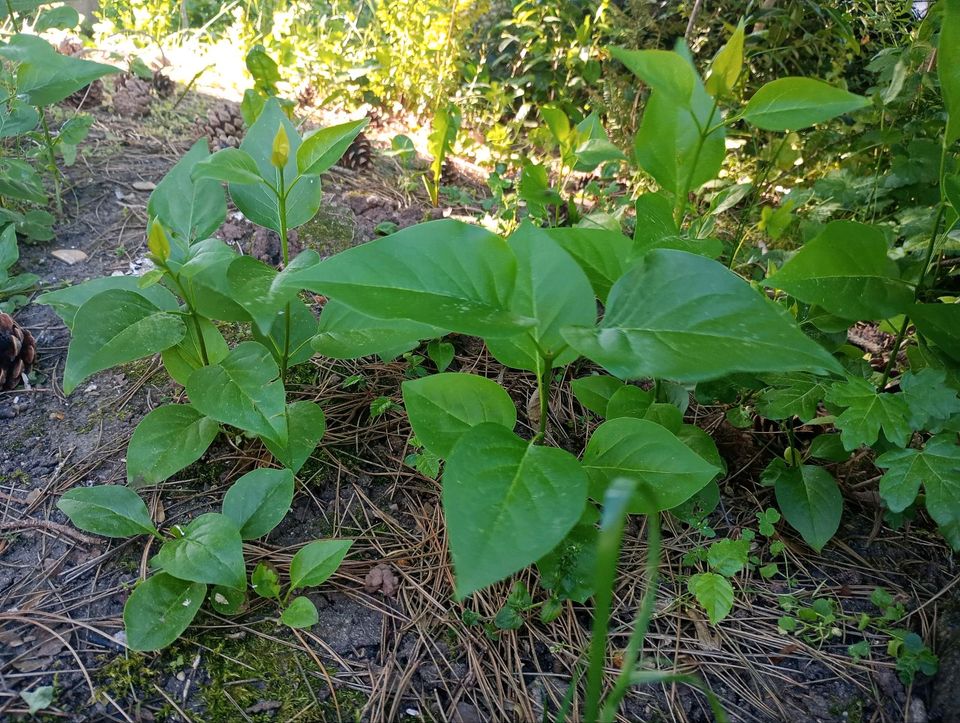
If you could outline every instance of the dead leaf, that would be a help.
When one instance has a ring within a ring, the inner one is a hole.
[[[70,265],[71,265],[84,261],[89,257],[86,253],[78,249],[58,249],[51,252],[52,256]]]
[[[151,191],[156,188],[156,184],[152,182],[148,181],[137,181],[132,183],[133,188],[138,191]]]
[[[392,597],[396,592],[399,582],[397,578],[393,573],[389,565],[380,562],[366,574],[364,586],[367,593],[372,594],[376,592],[380,592],[387,597]]]

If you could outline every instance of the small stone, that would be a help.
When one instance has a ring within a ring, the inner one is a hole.
[[[78,249],[57,249],[51,252],[52,256],[70,265],[71,265],[84,261],[89,257],[86,253]]]
[[[65,417],[63,412],[56,411],[49,414],[49,419],[56,421],[62,421]]]
[[[132,183],[133,188],[138,191],[150,191],[155,190],[156,184],[152,182],[148,181],[137,181]]]

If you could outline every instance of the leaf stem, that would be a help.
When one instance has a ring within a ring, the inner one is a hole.
[[[540,362],[542,366],[538,371],[537,376],[540,416],[538,433],[534,439],[534,443],[542,441],[545,437],[547,429],[549,409],[550,376],[552,369],[553,357],[549,355],[541,357]]]
[[[19,20],[15,14],[14,9],[12,4],[12,0],[6,0],[6,4],[8,12],[8,16],[10,19],[15,31],[19,34],[21,31],[21,26]]]
[[[285,184],[284,169],[277,169],[277,189],[282,257],[284,268],[289,264],[288,236],[286,205],[287,198]],[[281,380],[286,381],[289,360],[291,325],[291,303],[289,302],[285,305],[284,314],[285,331],[281,361]]]
[[[736,242],[734,251],[727,267],[733,271],[735,262],[745,240],[745,222],[753,213],[761,197],[763,189],[774,165],[788,139],[788,135],[784,134],[769,163],[767,163],[761,176],[751,195],[750,206],[741,214],[735,238]]]
[[[60,173],[56,161],[53,139],[50,130],[48,121],[42,106],[37,106],[41,121],[41,125],[48,158],[48,169],[52,176],[54,182],[56,206],[58,215],[62,214],[63,210],[62,205]]]
[[[210,362],[200,322],[200,315],[195,311],[185,290],[178,277],[165,264],[162,267],[176,287],[184,301],[187,307],[189,316],[193,322],[197,336],[199,350],[201,354],[201,360],[204,366],[209,366]]]
[[[676,225],[678,229],[682,223],[686,211],[687,199],[706,139],[711,132],[710,126],[719,106],[719,100],[715,97],[705,128],[701,126],[692,109],[689,111],[699,131],[699,136],[692,163],[688,173],[683,187],[678,195],[674,212]]]

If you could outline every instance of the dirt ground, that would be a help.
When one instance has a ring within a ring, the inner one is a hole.
[[[309,594],[320,611],[320,623],[299,632],[277,625],[275,608],[260,600],[232,620],[204,610],[182,639],[160,654],[137,654],[123,647],[122,604],[154,551],[144,540],[110,541],[74,531],[54,505],[60,494],[75,486],[125,482],[124,453],[131,431],[146,412],[183,394],[153,359],[96,375],[67,398],[59,388],[69,335],[52,310],[32,303],[16,316],[36,336],[40,355],[32,387],[0,394],[0,721],[27,717],[21,692],[53,684],[55,700],[38,718],[78,721],[539,721],[561,702],[589,641],[589,607],[571,605],[549,626],[532,617],[519,630],[496,633],[463,622],[467,609],[491,619],[505,601],[510,585],[499,585],[461,604],[452,602],[438,484],[404,465],[410,429],[397,409],[371,419],[369,402],[382,395],[400,402],[399,386],[410,369],[409,361],[346,363],[315,358],[290,385],[294,396],[321,402],[328,417],[328,434],[300,475],[293,511],[265,542],[247,545],[247,559],[286,566],[299,545],[321,536],[355,539],[349,559],[325,586]],[[819,557],[786,532],[785,573],[766,581],[755,570],[737,576],[735,611],[717,627],[709,626],[686,592],[685,552],[710,541],[678,521],[666,521],[663,575],[645,655],[652,665],[698,674],[715,693],[732,721],[955,722],[960,714],[960,572],[944,543],[921,522],[897,532],[884,525],[878,504],[867,494],[848,489],[848,509],[838,536]],[[47,288],[114,273],[136,273],[142,268],[148,190],[194,141],[193,120],[213,99],[193,94],[175,110],[167,101],[140,122],[119,119],[103,108],[69,178],[67,211],[51,243],[22,247],[21,268],[40,274]],[[370,171],[333,170],[325,180],[325,203],[318,220],[300,230],[297,243],[329,253],[370,239],[384,220],[404,227],[436,215],[392,160],[381,156]],[[708,520],[719,536],[757,527],[755,513],[771,503],[771,493],[754,481],[778,442],[769,432],[739,432],[723,422],[722,410],[698,407],[687,418],[716,433],[730,470],[719,509]],[[218,505],[228,483],[269,456],[259,445],[225,439],[176,479],[144,494],[162,525],[181,523]],[[940,675],[904,686],[878,632],[856,630],[859,613],[873,611],[869,596],[878,585],[891,592],[908,613],[898,626],[918,631],[942,658]],[[704,696],[682,685],[636,688],[624,705],[623,721],[710,721]],[[613,624],[614,646],[623,646],[644,587],[644,532],[638,520],[627,532]],[[821,639],[788,636],[778,629],[781,595],[801,599],[828,598],[840,614]],[[503,369],[464,339],[453,339],[458,352],[453,367],[499,378],[524,409],[534,380]],[[559,394],[551,403],[552,435],[561,446],[584,438],[591,423],[572,398]],[[231,216],[223,238],[260,257],[276,256],[274,241]],[[88,258],[70,267],[49,254],[64,247],[82,250]],[[872,656],[855,662],[846,647],[866,638]],[[373,585],[367,574],[378,565],[397,584]],[[536,592],[536,575],[520,576]]]

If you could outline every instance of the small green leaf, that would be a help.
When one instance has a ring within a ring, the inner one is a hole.
[[[506,391],[496,382],[476,375],[461,373],[443,373],[403,382],[402,389],[404,403],[413,431],[422,445],[441,458],[447,458],[462,435],[474,426],[487,422],[497,423],[509,431],[515,427],[517,415],[516,407]]]
[[[791,374],[764,379],[772,386],[762,390],[757,400],[757,411],[766,418],[780,420],[798,417],[805,423],[816,416],[818,406],[826,394],[827,386],[823,381],[811,375],[803,374]]]
[[[251,586],[257,596],[265,598],[278,598],[280,591],[279,577],[276,571],[269,567],[264,562],[258,563],[251,576]]]
[[[189,626],[203,602],[207,585],[183,580],[161,571],[136,586],[124,607],[123,615],[128,647],[138,651],[155,651],[173,643]]]
[[[112,289],[126,290],[144,297],[157,307],[165,311],[177,311],[178,305],[176,297],[164,287],[156,285],[144,288],[139,287],[139,278],[132,276],[109,276],[92,279],[82,283],[42,294],[37,300],[40,304],[50,305],[72,333],[75,327],[76,316],[81,306],[94,297],[105,291]]]
[[[186,326],[179,316],[163,310],[141,295],[128,290],[110,289],[98,294],[84,303],[77,312],[74,322],[73,334],[68,351],[63,383],[65,393],[70,394],[81,381],[99,371],[159,352],[178,343],[186,335]]]
[[[571,381],[571,388],[577,399],[583,407],[602,417],[606,417],[609,401],[615,394],[626,386],[624,382],[605,374],[600,374],[581,378]]]
[[[316,624],[319,620],[318,612],[313,602],[304,596],[300,596],[293,599],[287,608],[283,610],[280,618],[281,622],[293,628],[307,628]]]
[[[866,98],[835,87],[816,79],[799,77],[787,77],[772,81],[764,85],[754,94],[742,112],[743,119],[761,129],[775,131],[799,130],[865,107],[871,102]]]
[[[297,552],[291,563],[290,570],[290,589],[318,586],[328,579],[338,568],[353,543],[349,540],[318,540],[308,544]]]
[[[268,438],[262,439],[265,445],[277,460],[296,473],[302,468],[326,432],[326,420],[322,408],[313,402],[303,400],[287,404],[287,422],[288,436],[286,444],[282,445]]]
[[[195,182],[205,179],[211,179],[224,182],[238,184],[260,184],[264,183],[256,163],[248,153],[238,148],[224,148],[209,156],[195,165],[191,174],[191,179]]]
[[[487,422],[466,431],[451,452],[443,476],[443,503],[456,582],[456,597],[462,598],[515,572],[543,557],[559,543],[580,519],[586,500],[587,478],[578,460],[565,450],[528,443],[500,424]]]
[[[688,581],[687,587],[707,613],[711,624],[715,625],[728,616],[733,607],[734,595],[733,587],[727,579],[719,574],[711,572],[694,574]]]
[[[227,587],[218,585],[211,590],[209,595],[211,607],[216,611],[224,615],[233,616],[242,611],[246,604],[246,593],[242,590],[237,590]]]
[[[714,571],[726,577],[731,577],[744,569],[748,561],[750,542],[745,539],[724,539],[710,545],[707,555],[707,562]]]
[[[607,405],[606,414],[606,419],[614,419],[620,417],[632,417],[643,419],[651,407],[654,401],[653,394],[632,385],[626,385],[617,391],[611,396]]]
[[[843,509],[843,499],[835,480],[825,468],[803,464],[803,467],[790,467],[783,470],[776,480],[775,487],[777,503],[788,523],[798,531],[806,542],[819,553],[839,527]]]
[[[150,218],[157,219],[178,238],[188,243],[207,238],[215,232],[225,219],[227,210],[224,190],[217,180],[208,178],[195,181],[190,177],[197,164],[210,156],[206,139],[197,141],[172,169],[168,171],[149,197],[147,211]]]
[[[745,23],[741,20],[731,37],[714,58],[710,66],[709,74],[705,82],[706,91],[715,97],[723,97],[729,95],[738,81],[743,65]]]
[[[442,373],[449,367],[453,360],[455,354],[455,350],[453,345],[447,342],[442,342],[437,340],[433,340],[428,344],[427,355],[436,366],[438,372]]]
[[[207,417],[190,405],[171,404],[158,407],[146,415],[137,426],[129,442],[126,455],[128,484],[137,487],[160,483],[199,459],[216,437],[220,428],[217,422]]]
[[[258,468],[244,475],[233,484],[224,497],[223,504],[223,514],[234,522],[244,540],[256,539],[265,536],[284,518],[292,503],[294,492],[294,473],[288,469],[276,469]]]
[[[320,129],[305,136],[302,144],[297,151],[296,157],[298,170],[303,175],[319,175],[327,170],[336,163],[368,123],[369,119],[366,118]]]
[[[182,536],[166,541],[151,561],[155,566],[180,579],[195,582],[221,585],[242,591],[246,586],[246,577],[240,533],[232,520],[224,515],[216,513],[206,513],[192,520],[182,531]]]
[[[88,488],[80,487],[71,489],[64,494],[57,503],[57,507],[68,516],[73,524],[80,529],[108,537],[129,537],[144,534],[157,534],[146,506],[140,497],[131,489],[117,485],[103,485]]]
[[[817,436],[811,442],[808,452],[809,456],[818,459],[822,459],[834,462],[844,462],[850,459],[850,452],[844,449],[840,434],[832,433],[826,433]]]
[[[906,446],[912,431],[909,423],[910,411],[903,394],[880,393],[866,380],[852,376],[847,381],[834,384],[828,391],[826,397],[827,402],[846,408],[835,420],[835,424],[841,431],[844,448],[850,452],[862,445],[870,446],[876,442],[881,429],[888,440],[901,447]]]

